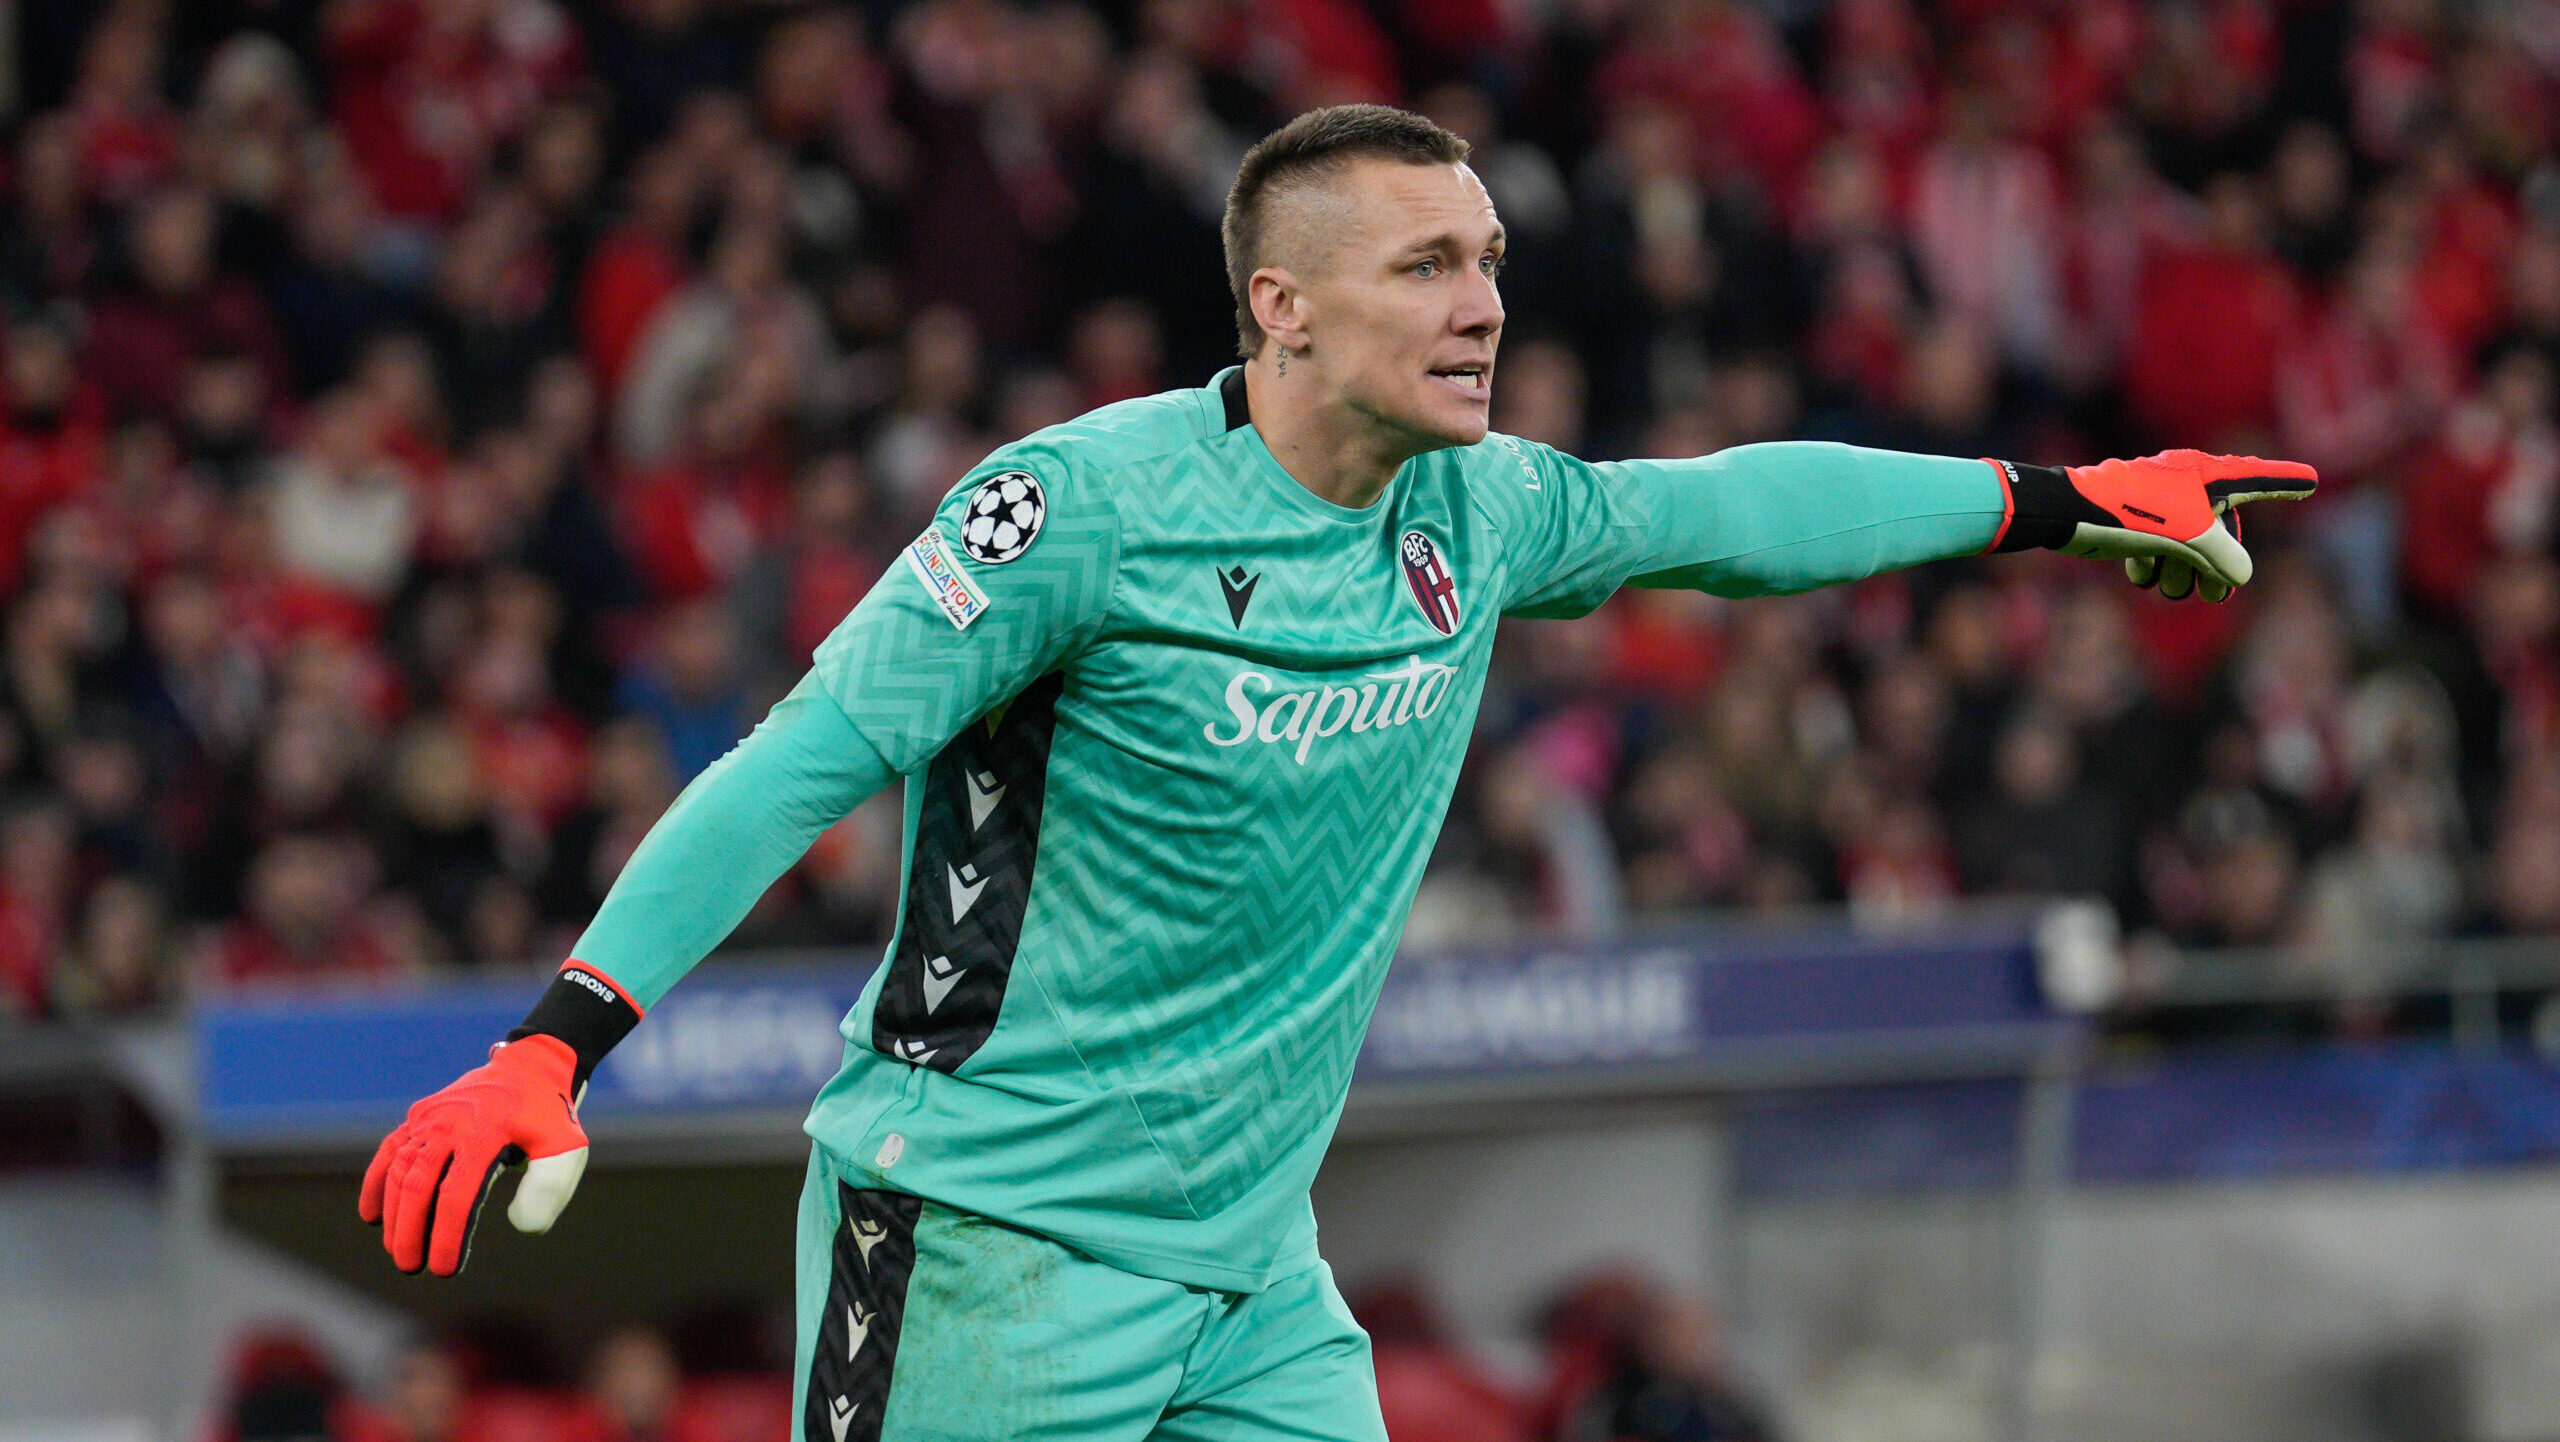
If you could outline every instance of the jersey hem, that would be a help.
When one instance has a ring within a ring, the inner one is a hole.
[[[863,1188],[896,1191],[1033,1235],[1120,1271],[1181,1285],[1234,1293],[1258,1293],[1321,1262],[1321,1255],[1312,1245],[1289,1249],[1258,1270],[1206,1262],[1193,1254],[1105,1242],[1059,1230],[1043,1229],[948,1194],[945,1189],[913,1187],[842,1152],[820,1139],[811,1141],[838,1176]]]

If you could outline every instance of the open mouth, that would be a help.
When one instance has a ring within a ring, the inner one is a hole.
[[[1456,366],[1434,369],[1431,374],[1445,383],[1470,394],[1482,396],[1489,384],[1489,368],[1481,363],[1468,363]]]

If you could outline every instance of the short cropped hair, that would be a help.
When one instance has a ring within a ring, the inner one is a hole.
[[[1259,354],[1265,334],[1251,313],[1249,279],[1261,265],[1270,200],[1276,195],[1337,175],[1354,159],[1375,157],[1415,164],[1455,164],[1466,160],[1470,143],[1419,114],[1376,104],[1347,104],[1305,112],[1253,146],[1244,157],[1228,197],[1222,227],[1223,248],[1231,291],[1236,302],[1240,355],[1249,359]]]

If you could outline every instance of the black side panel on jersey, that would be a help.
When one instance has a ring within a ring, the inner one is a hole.
[[[801,1442],[878,1442],[891,1386],[906,1297],[916,1258],[914,1234],[923,1200],[893,1191],[856,1189],[838,1181],[840,1219],[830,1251],[830,1283],[810,1360]]]
[[[872,1046],[885,1055],[953,1073],[988,1039],[997,1022],[1030,896],[1057,702],[1064,686],[1064,673],[1050,673],[955,737],[927,766],[900,938],[874,1014]]]

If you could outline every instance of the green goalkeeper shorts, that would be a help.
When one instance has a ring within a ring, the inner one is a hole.
[[[1321,1262],[1252,1295],[1205,1290],[1125,1272],[1024,1231],[899,1192],[853,1188],[823,1146],[814,1149],[799,1213],[795,1406],[803,1442],[1012,1442],[1030,1439],[1093,1442],[1257,1442],[1261,1439],[1385,1442],[1369,1346]]]

